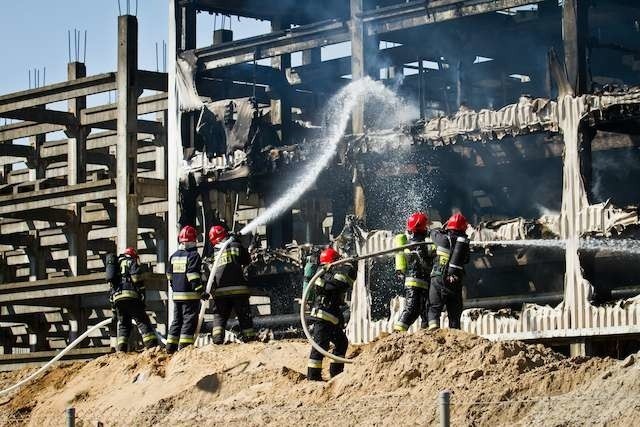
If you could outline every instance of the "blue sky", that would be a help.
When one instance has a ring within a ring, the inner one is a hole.
[[[25,89],[29,87],[28,70],[46,67],[46,81],[50,83],[66,80],[66,65],[68,61],[68,50],[67,31],[71,30],[72,45],[74,29],[87,30],[87,50],[86,57],[87,73],[91,75],[116,70],[118,0],[21,0],[17,1],[4,1],[0,10],[0,58],[0,95]],[[162,41],[167,40],[168,18],[168,0],[139,0],[138,9],[139,33],[139,65],[141,69],[156,70],[155,42],[159,43],[160,57]],[[231,23],[235,38],[243,38],[263,33],[269,30],[269,22],[233,18]],[[198,45],[210,45],[214,21],[213,16],[202,12],[198,17]],[[132,12],[135,7],[135,0],[130,0]],[[126,8],[127,0],[121,0],[122,7]],[[216,19],[219,28],[221,18]]]

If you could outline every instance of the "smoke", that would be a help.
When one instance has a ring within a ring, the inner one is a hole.
[[[631,182],[636,175],[640,170],[640,164],[638,161],[638,151],[635,149],[615,153],[601,152],[594,152],[592,159],[592,193],[596,201],[604,201],[611,198],[615,199],[615,194]],[[622,202],[621,204],[637,203],[636,199]]]
[[[301,175],[294,180],[295,184],[261,214],[242,229],[240,233],[245,234],[252,232],[260,225],[266,224],[279,216],[288,209],[313,185],[320,174],[329,164],[336,152],[337,146],[344,135],[352,113],[360,102],[364,102],[363,107],[372,107],[366,111],[372,115],[371,123],[378,125],[389,123],[397,123],[399,117],[405,117],[405,106],[395,94],[383,85],[368,78],[364,78],[351,83],[343,88],[329,100],[325,113],[326,130],[323,143],[316,158],[308,162],[307,166]]]

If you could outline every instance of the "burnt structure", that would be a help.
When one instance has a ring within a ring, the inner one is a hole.
[[[638,193],[621,177],[637,174],[637,92],[629,88],[639,83],[636,65],[639,6],[627,1],[440,0],[411,2],[354,0],[301,6],[292,2],[242,2],[198,0],[176,2],[178,62],[190,63],[195,90],[207,108],[184,108],[183,121],[191,122],[181,136],[187,174],[191,173],[208,199],[219,203],[204,202],[227,222],[245,222],[287,188],[287,179],[312,157],[313,141],[322,136],[322,102],[351,81],[367,76],[382,81],[419,108],[420,114],[412,125],[381,131],[369,119],[364,106],[353,112],[350,135],[346,137],[333,166],[291,210],[260,233],[271,248],[292,242],[321,244],[341,229],[345,212],[354,212],[370,230],[399,230],[407,213],[428,207],[434,220],[446,218],[453,209],[461,209],[477,226],[473,236],[478,240],[616,238],[636,236]],[[470,311],[464,328],[493,338],[558,339],[573,345],[573,352],[588,352],[590,336],[636,334],[638,327],[633,301],[619,311],[604,303],[637,294],[634,253],[600,248],[610,240],[588,250],[561,243],[555,247],[502,247],[494,242],[476,252],[466,288],[470,307],[511,308],[507,315],[479,310]],[[391,324],[384,319],[397,302],[388,303],[396,285],[379,263],[362,263],[360,283],[352,298],[367,298],[373,293],[373,315],[366,304],[350,331],[353,341],[366,341]],[[214,154],[222,148],[200,143],[194,124],[210,110],[221,128],[231,111],[228,99],[235,98],[236,118],[245,117],[245,129],[261,129],[262,139],[248,138],[242,151],[236,145],[222,157]],[[234,41],[231,33],[218,31],[209,47],[196,48],[195,15],[209,12],[270,20],[272,33]],[[389,234],[370,232],[360,244],[360,252],[389,247]],[[333,59],[323,58],[323,48],[344,42],[349,55]],[[238,194],[239,213],[223,212],[221,202],[226,197],[226,209]],[[324,217],[333,219],[332,231],[320,228]],[[245,203],[245,192],[251,193],[256,203]]]
[[[368,76],[393,88],[419,111],[412,123],[381,127],[372,122],[366,109],[357,107],[334,161],[312,189],[281,217],[258,230],[253,239],[258,262],[250,270],[257,288],[252,301],[260,314],[276,314],[274,322],[288,323],[300,288],[301,244],[322,245],[342,232],[346,214],[355,214],[339,241],[357,254],[387,248],[408,212],[427,208],[435,221],[448,217],[452,209],[461,209],[475,225],[473,240],[488,242],[475,251],[466,289],[468,310],[463,319],[463,328],[494,339],[532,339],[571,344],[574,353],[588,353],[598,339],[620,339],[640,333],[640,312],[635,300],[618,301],[637,294],[637,259],[635,253],[577,249],[566,244],[557,248],[499,246],[495,241],[540,238],[568,240],[580,237],[633,239],[637,233],[639,192],[632,184],[638,176],[638,92],[630,88],[639,84],[640,6],[629,0],[440,0],[403,2],[391,0],[332,0],[321,2],[282,0],[175,0],[170,3],[170,74],[137,70],[136,18],[120,17],[118,71],[87,78],[84,64],[69,63],[69,81],[0,97],[0,117],[19,121],[0,127],[0,146],[4,170],[0,198],[0,337],[5,365],[46,359],[90,324],[110,314],[103,274],[104,254],[135,244],[149,268],[150,306],[163,333],[167,303],[164,264],[176,241],[178,224],[194,223],[201,232],[217,221],[239,229],[286,190],[307,166],[323,136],[323,108],[329,98],[353,80]],[[384,261],[360,262],[359,282],[351,299],[359,301],[348,333],[354,343],[370,340],[393,323],[387,318],[400,310],[399,287]],[[271,32],[237,41],[229,29],[217,29],[203,41],[196,38],[197,14],[221,14],[269,21]],[[106,331],[77,352],[77,357],[89,357],[109,350]],[[94,95],[117,90],[116,103],[93,101]],[[340,45],[338,57],[328,57],[332,45]]]

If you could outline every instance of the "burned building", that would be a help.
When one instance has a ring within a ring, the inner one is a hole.
[[[0,315],[3,353],[33,352],[29,355],[4,354],[5,364],[43,359],[92,322],[110,315],[102,269],[105,254],[136,244],[148,266],[152,306],[162,333],[168,311],[164,265],[177,240],[178,224],[195,224],[201,233],[219,221],[238,231],[289,190],[312,165],[327,139],[327,103],[350,83],[366,77],[392,90],[414,114],[384,114],[360,95],[333,158],[309,190],[280,216],[258,227],[251,237],[258,261],[252,269],[256,314],[294,314],[304,245],[323,245],[338,236],[360,255],[390,247],[392,234],[401,230],[407,213],[426,209],[436,224],[457,208],[471,219],[476,244],[466,285],[467,309],[463,329],[494,339],[550,340],[586,354],[601,338],[621,340],[639,332],[637,256],[638,191],[633,184],[638,172],[638,108],[640,7],[630,0],[434,0],[430,1],[362,0],[315,2],[276,1],[176,0],[170,2],[169,74],[137,70],[137,24],[134,17],[120,17],[118,71],[86,78],[83,63],[69,63],[69,81],[0,97],[0,116],[17,122],[0,127],[4,171],[0,199],[1,254]],[[366,342],[390,326],[403,301],[387,260],[361,261],[349,332],[352,342]],[[231,30],[216,27],[206,40],[197,40],[198,17],[211,14],[269,21],[271,32],[237,40]],[[106,331],[77,352],[79,358],[108,351]],[[117,90],[116,103],[87,108],[86,97]],[[50,105],[65,100],[64,112]],[[356,218],[344,225],[348,213]]]

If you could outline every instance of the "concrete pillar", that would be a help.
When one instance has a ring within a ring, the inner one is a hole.
[[[379,77],[379,71],[374,68],[373,64],[377,50],[376,40],[366,36],[362,19],[362,14],[364,10],[365,0],[350,0],[351,44],[351,72],[353,81],[369,76],[375,79]],[[356,167],[354,170],[353,181],[354,203],[354,214],[360,219],[365,219],[366,215],[366,209],[365,190],[363,185],[365,172],[363,167]],[[364,132],[365,128],[365,119],[364,98],[357,105],[352,114],[352,132],[355,134]]]
[[[46,265],[47,256],[48,254],[46,250],[40,246],[38,233],[35,231],[31,233],[32,237],[31,242],[25,249],[29,262],[29,281],[43,280],[47,278]]]
[[[41,153],[42,147],[46,140],[46,134],[40,134],[33,136],[29,137],[30,145],[34,148],[33,157],[29,163],[29,180],[33,181],[42,179],[46,178],[46,165],[44,161],[41,157]]]
[[[279,81],[277,85],[272,85],[272,91],[277,95],[276,99],[271,99],[271,107],[270,111],[272,124],[279,128],[278,133],[283,144],[286,145],[289,141],[289,133],[292,117],[291,110],[291,106],[288,86],[281,83],[286,80],[286,70],[291,67],[291,54],[284,54],[284,55],[273,57],[271,60],[272,67],[278,69],[282,76],[282,81]],[[291,24],[277,20],[272,20],[271,25],[271,29],[273,32],[282,30],[289,29]]]
[[[593,354],[591,342],[590,340],[583,338],[571,343],[570,344],[570,357],[585,357],[590,356]]]
[[[45,317],[44,314],[40,313],[27,323],[27,327],[30,352],[45,351],[50,349],[49,344],[46,338],[50,326]]]
[[[86,169],[87,165],[86,158],[86,138],[88,133],[85,128],[79,126],[68,130],[71,136],[68,140],[67,153],[67,168],[68,184],[73,185],[86,182]],[[86,108],[86,96],[67,100],[68,106],[68,111],[76,117],[79,124],[81,111]],[[86,67],[84,63],[76,62],[72,62],[68,64],[68,80],[73,80],[86,77]]]
[[[590,83],[587,52],[589,35],[588,14],[589,2],[584,0],[565,0],[563,5],[562,28],[565,62],[567,74],[575,95],[578,96],[588,92]]]
[[[351,14],[350,18],[351,26],[350,30],[351,40],[351,72],[353,81],[369,76],[375,79],[379,79],[379,71],[374,66],[378,48],[375,39],[366,36],[362,19],[362,15],[365,6],[366,0],[350,0],[350,10]],[[360,133],[364,132],[365,122],[365,114],[363,106],[364,102],[358,102],[358,107],[354,110],[352,118],[352,129],[353,133]]]
[[[230,42],[233,41],[233,31],[228,29],[218,29],[213,31],[213,45]]]
[[[78,300],[74,307],[68,310],[69,320],[69,330],[68,343],[70,343],[76,339],[83,333],[87,330],[88,324],[89,312],[86,308],[81,308]],[[86,344],[90,341],[87,339],[82,341],[81,346]]]
[[[82,223],[79,215],[76,215],[73,222],[66,226],[64,231],[68,242],[68,261],[71,272],[73,276],[79,276],[87,273],[87,247],[88,233],[90,227]],[[82,208],[78,207],[78,211]]]
[[[117,249],[120,253],[128,246],[137,247],[137,241],[138,199],[137,194],[137,108],[138,88],[136,84],[138,49],[138,38],[137,19],[133,16],[126,15],[118,17],[118,62],[117,85],[118,96],[117,107],[117,148],[116,155],[117,173],[116,180],[117,202]]]

